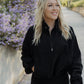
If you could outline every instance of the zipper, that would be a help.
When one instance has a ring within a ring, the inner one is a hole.
[[[50,46],[50,51],[52,57],[53,52],[52,54],[53,50],[53,46],[52,37],[52,32],[53,31],[49,32],[49,36]],[[51,69],[50,65],[51,67],[51,63],[49,59],[49,65],[50,63],[49,69],[48,78],[51,78],[52,76]],[[50,58],[51,60],[51,57]]]
[[[49,31],[50,39],[50,46],[51,52],[53,52],[53,48],[52,37],[51,33]]]

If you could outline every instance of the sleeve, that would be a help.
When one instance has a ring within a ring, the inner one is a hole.
[[[72,48],[73,56],[72,62],[69,72],[70,76],[70,80],[71,84],[83,84],[82,79],[82,75],[81,77],[83,66],[82,65],[81,54],[78,44],[77,39],[74,32],[73,28],[71,27],[72,34],[71,32],[73,45],[72,47],[74,48]]]
[[[31,53],[30,45],[31,39],[30,35],[32,34],[30,27],[26,34],[23,42],[21,55],[23,56],[21,58],[23,66],[25,70],[26,74],[29,74],[33,72],[32,69],[33,64],[34,66],[33,59]]]

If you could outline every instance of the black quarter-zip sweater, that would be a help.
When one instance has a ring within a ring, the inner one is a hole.
[[[72,27],[70,27],[71,31],[70,31],[72,38],[72,39],[65,40],[63,36],[62,37],[62,33],[58,26],[58,20],[55,21],[55,25],[51,32],[51,36],[49,33],[49,28],[45,21],[43,19],[42,26],[42,33],[40,38],[40,42],[35,46],[32,42],[34,35],[34,26],[31,26],[27,32],[22,46],[22,53],[21,51],[22,56],[21,58],[23,65],[24,68],[26,73],[28,74],[32,73],[31,84],[69,84],[69,74],[70,76],[70,80],[71,84],[82,84],[82,76],[81,78],[82,71],[83,65],[82,67],[81,58],[81,54],[77,41],[75,34]],[[34,66],[34,73],[32,70],[32,66]]]

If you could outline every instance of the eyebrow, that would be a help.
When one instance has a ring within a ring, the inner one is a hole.
[[[52,3],[47,3],[50,4],[55,4],[51,2]],[[57,2],[56,4],[58,4]]]

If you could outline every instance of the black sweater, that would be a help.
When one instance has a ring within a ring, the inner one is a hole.
[[[62,33],[57,24],[57,21],[56,24],[53,29],[50,36],[49,32],[48,28],[49,30],[49,28],[47,24],[43,20],[42,27],[42,34],[40,38],[40,42],[36,46],[33,44],[32,43],[33,38],[34,34],[34,30],[33,26],[30,27],[26,34],[23,44],[22,49],[22,54],[21,52],[22,56],[21,59],[23,63],[23,67],[25,68],[25,72],[28,74],[32,73],[33,72],[32,69],[33,64],[34,66],[34,73],[37,77],[38,78],[49,78],[56,77],[60,75],[67,74],[67,73],[71,75],[70,76],[71,84],[82,84],[82,76],[81,78],[82,70],[82,66],[83,68],[81,61],[81,53],[78,45],[77,40],[72,27],[70,27],[71,31],[70,31],[72,38],[72,39],[67,40],[66,41],[62,35]]]

